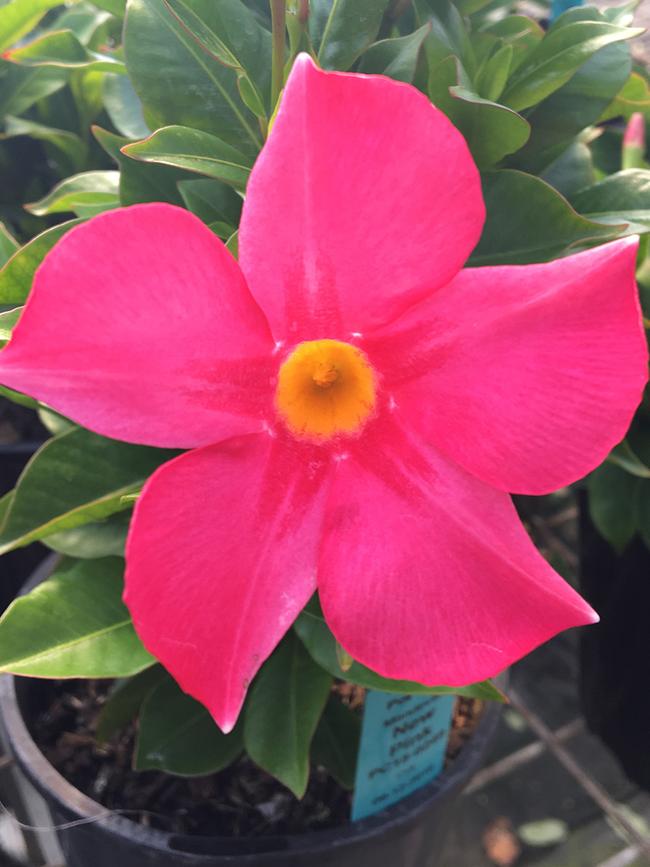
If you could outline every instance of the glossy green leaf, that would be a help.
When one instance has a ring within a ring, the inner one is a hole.
[[[3,267],[9,259],[19,248],[19,243],[8,230],[4,223],[0,222],[0,267]]]
[[[310,4],[310,14],[309,25],[311,37],[318,54],[318,63],[325,69],[349,69],[358,57],[375,41],[389,0],[313,0]]]
[[[213,133],[249,156],[255,156],[262,144],[257,118],[241,103],[237,85],[237,72],[209,55],[195,38],[170,10],[163,0],[129,0],[125,22],[124,43],[127,65],[132,82],[143,104],[148,125],[153,129],[170,125],[181,125]],[[220,5],[210,0],[194,0],[192,10],[210,27],[213,18],[218,17]]]
[[[581,20],[552,28],[527,57],[510,81],[503,95],[503,101],[513,109],[520,111],[539,102],[564,85],[586,60],[600,49],[612,43],[633,38],[643,32],[637,28],[626,28],[603,21]]]
[[[32,67],[52,67],[71,70],[80,69],[90,69],[102,72],[111,72],[125,74],[126,70],[123,63],[110,55],[101,55],[87,49],[72,31],[66,30],[48,32],[11,52],[11,60],[21,65]]]
[[[208,55],[237,72],[240,82],[243,77],[252,92],[253,101],[259,105],[258,113],[268,116],[271,109],[271,35],[267,29],[261,26],[255,16],[238,0],[222,0],[209,6],[192,3],[187,0],[164,0],[167,6]]]
[[[127,76],[113,75],[106,75],[103,80],[103,93],[104,105],[112,123],[120,134],[130,139],[142,139],[151,133],[144,119],[142,104],[134,89],[130,80]]]
[[[47,253],[65,233],[75,226],[81,223],[82,219],[75,219],[55,226],[38,235],[18,250],[6,263],[0,271],[0,304],[8,305],[24,303],[29,293],[35,272]]]
[[[331,694],[326,705],[313,738],[311,753],[313,762],[323,766],[343,788],[350,790],[354,789],[356,766],[361,734],[361,717],[344,705],[336,695]]]
[[[231,226],[229,236],[239,224],[242,203],[242,198],[230,187],[217,181],[209,179],[199,179],[178,182],[178,188],[186,207],[198,216],[207,224],[218,222]]]
[[[610,104],[606,107],[599,120],[604,121],[620,116],[627,120],[636,112],[643,113],[647,123],[650,123],[650,82],[638,73],[633,72]]]
[[[39,201],[25,206],[32,214],[39,216],[50,214],[72,212],[78,216],[87,218],[120,205],[119,194],[120,174],[116,171],[91,171],[68,177],[55,186],[52,191]]]
[[[31,138],[45,142],[53,148],[62,164],[63,173],[70,174],[77,172],[84,164],[87,154],[87,145],[79,136],[69,131],[50,127],[24,118],[8,116],[5,120],[5,132],[3,137],[27,136]]]
[[[464,136],[475,160],[480,168],[488,168],[499,162],[507,155],[516,151],[525,144],[530,133],[529,125],[523,117],[505,106],[487,101],[458,85],[461,73],[455,58],[450,57],[431,69],[429,79],[429,94],[433,103],[445,113]]]
[[[523,15],[510,15],[486,26],[483,32],[500,38],[503,44],[511,46],[513,50],[513,55],[510,66],[510,75],[516,70],[544,37],[544,30],[535,20]]]
[[[15,600],[0,620],[0,671],[29,676],[55,678],[87,677],[91,678],[122,677],[134,674],[152,665],[155,661],[145,649],[136,635],[128,611],[122,601],[124,561],[120,558],[107,558],[101,560],[77,562],[73,561],[64,562],[51,577],[26,595]]]
[[[580,191],[573,197],[572,202],[576,209],[591,219],[608,224],[625,222],[629,223],[628,233],[636,234],[650,231],[650,170],[638,169],[628,169],[616,173],[589,187]]]
[[[487,212],[487,216],[482,236],[470,259],[470,265],[521,264],[547,261],[581,248],[618,237],[626,225],[605,226],[579,215],[560,194],[541,179],[515,170],[503,170],[486,174],[483,178],[483,191]]]
[[[168,165],[208,176],[243,190],[246,185],[250,171],[250,162],[234,148],[211,134],[198,130],[180,126],[168,126],[158,130],[143,141],[127,145],[121,151],[128,156],[138,160]]]
[[[431,24],[427,23],[412,33],[406,36],[382,40],[372,45],[361,57],[358,71],[364,73],[383,74],[397,80],[411,83],[415,77],[418,60],[425,39],[431,30]]]
[[[514,51],[512,45],[504,44],[490,57],[481,70],[477,78],[476,87],[478,94],[487,100],[494,102],[499,99],[505,87],[511,67]]]
[[[56,67],[37,67],[21,66],[0,57],[0,118],[9,115],[20,115],[28,109],[35,103],[51,95],[65,86],[70,76],[70,70]]]
[[[588,477],[589,510],[592,521],[603,536],[620,554],[635,535],[637,525],[637,498],[640,486],[644,484],[642,480],[611,463],[604,463]]]
[[[304,611],[298,618],[294,625],[295,630],[308,651],[318,665],[335,677],[363,687],[392,693],[423,694],[456,694],[486,700],[503,701],[503,694],[488,681],[463,687],[428,687],[418,683],[404,680],[393,680],[382,677],[356,661],[345,672],[341,669],[336,649],[336,641],[322,617],[314,613],[310,606],[309,610]]]
[[[42,405],[38,405],[37,413],[41,422],[52,435],[56,436],[76,427],[76,425],[68,419],[49,408]]]
[[[237,726],[230,734],[224,736],[205,707],[185,693],[180,688],[170,677],[166,677],[147,696],[142,706],[133,766],[138,770],[159,770],[183,776],[201,776],[217,772],[232,763],[242,751],[241,727]]]
[[[99,436],[83,429],[76,428],[46,442],[32,458],[19,478],[14,499],[0,536],[0,554],[62,530],[66,530],[104,518],[127,507],[122,501],[123,495],[136,492],[159,465],[177,455],[173,451],[126,444]]]
[[[107,698],[98,716],[95,734],[99,742],[105,742],[127,725],[139,714],[142,705],[151,692],[167,677],[165,670],[159,665],[153,665],[143,671],[127,679],[117,681]]]
[[[290,631],[256,677],[246,702],[244,724],[244,741],[247,752],[255,762],[285,785],[299,798],[304,794],[308,782],[310,745],[330,691],[332,678],[323,668],[316,664],[301,641]]]
[[[471,77],[475,73],[476,60],[467,29],[457,8],[451,0],[413,0],[418,19],[422,24],[430,22],[432,29],[425,42],[425,50],[430,69],[435,66],[451,55],[456,58],[464,72]]]
[[[19,319],[23,309],[23,307],[19,307],[14,309],[2,312],[0,312],[0,347],[5,342],[9,340],[12,331]]]
[[[61,0],[11,0],[0,8],[0,52],[5,50],[16,43],[29,33],[36,26],[47,11],[61,4]]]
[[[108,35],[106,26],[112,22],[112,16],[108,10],[97,9],[97,4],[91,5],[85,1],[65,9],[56,19],[53,25],[54,30],[70,30],[86,46],[91,44],[96,47],[95,42],[106,42]]]
[[[549,164],[541,175],[542,179],[559,191],[562,195],[570,200],[578,191],[593,184],[595,180],[595,173],[590,148],[582,142],[576,141],[561,153],[559,157]]]
[[[59,553],[80,559],[94,559],[109,556],[124,556],[126,539],[130,522],[132,515],[131,511],[123,511],[110,516],[102,521],[88,523],[71,529],[65,530],[49,535],[42,540],[47,547]]]

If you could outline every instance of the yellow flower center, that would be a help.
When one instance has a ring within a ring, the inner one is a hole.
[[[374,371],[364,353],[350,344],[338,340],[325,339],[300,343],[280,366],[275,401],[278,412],[293,435],[300,438],[324,440],[340,435],[353,435],[359,432],[374,410],[376,398],[376,379]]]

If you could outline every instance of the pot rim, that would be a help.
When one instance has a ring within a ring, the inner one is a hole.
[[[455,759],[437,778],[400,801],[369,817],[334,828],[268,837],[269,847],[264,849],[263,838],[254,838],[259,845],[254,854],[245,845],[252,838],[235,838],[220,836],[196,835],[196,839],[228,842],[231,852],[241,839],[243,854],[215,855],[200,854],[179,846],[178,842],[191,836],[146,827],[113,811],[106,815],[108,809],[80,791],[53,767],[36,744],[23,717],[16,687],[17,677],[7,674],[0,676],[0,717],[10,748],[17,762],[35,787],[46,799],[60,803],[66,812],[77,814],[80,819],[93,820],[109,833],[130,838],[142,844],[164,852],[176,851],[186,857],[196,857],[197,865],[204,864],[207,856],[216,863],[243,865],[257,863],[259,857],[302,852],[306,854],[339,846],[349,845],[375,836],[399,833],[405,828],[417,823],[433,802],[453,792],[459,794],[477,768],[498,721],[501,705],[495,702],[486,702],[476,728]],[[28,584],[32,585],[47,577],[57,557],[49,557],[35,571]],[[281,839],[288,842],[282,850],[271,844]],[[39,680],[21,676],[20,681]]]

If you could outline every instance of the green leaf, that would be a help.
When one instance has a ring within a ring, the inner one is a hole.
[[[242,86],[251,90],[252,102],[258,104],[261,111],[255,112],[267,117],[271,110],[271,35],[268,30],[261,26],[254,15],[238,0],[223,0],[211,6],[192,5],[185,0],[164,0],[167,6],[207,54],[214,59],[237,72],[241,88],[242,78],[247,83]]]
[[[318,54],[318,61],[321,68],[345,70],[349,69],[355,61],[376,39],[389,0],[311,0],[309,25],[311,37]]]
[[[335,677],[364,687],[393,693],[422,694],[456,694],[484,700],[503,700],[503,694],[488,681],[463,687],[428,687],[412,681],[386,679],[357,662],[353,662],[352,666],[345,671],[341,669],[336,649],[336,641],[321,615],[315,614],[311,605],[309,610],[303,611],[294,624],[295,630],[309,653],[318,665]]]
[[[427,23],[409,35],[380,41],[374,44],[362,55],[358,72],[382,74],[403,82],[412,83],[416,73],[417,64],[424,41],[431,30],[431,24]]]
[[[636,502],[636,524],[639,532],[646,546],[650,547],[650,484],[647,480],[639,484],[637,491]]]
[[[46,255],[63,235],[75,226],[84,221],[80,219],[71,220],[48,229],[35,237],[17,251],[6,263],[0,271],[0,305],[23,304],[27,299],[36,270]]]
[[[96,53],[88,50],[71,30],[60,30],[46,33],[25,45],[13,50],[11,54],[11,60],[21,65],[31,67],[50,67],[73,70],[80,69],[126,74],[126,70],[123,63],[110,55]]]
[[[530,133],[529,125],[523,117],[507,107],[485,100],[458,85],[461,75],[457,60],[453,57],[449,57],[431,69],[429,79],[429,94],[434,104],[444,112],[465,137],[474,158],[480,168],[489,168],[509,154],[515,152],[525,144]]]
[[[616,173],[574,195],[572,202],[577,210],[587,215],[590,219],[609,224],[627,221],[630,225],[627,231],[632,234],[650,232],[650,169],[628,169]]]
[[[430,69],[451,55],[457,59],[464,74],[472,77],[475,71],[476,59],[469,37],[467,28],[455,5],[449,0],[413,0],[418,19],[421,23],[430,22],[432,29],[425,43],[425,50]]]
[[[78,427],[46,442],[27,464],[17,483],[15,496],[0,536],[0,554],[56,532],[69,529],[104,518],[125,508],[122,496],[137,491],[158,466],[175,456],[177,452],[127,444],[105,438]]]
[[[503,95],[503,101],[518,112],[539,102],[564,85],[585,61],[600,49],[612,43],[633,38],[643,31],[638,28],[625,28],[603,21],[584,20],[553,27],[527,57],[510,81]]]
[[[113,21],[110,12],[96,8],[96,5],[90,5],[86,2],[82,2],[76,5],[69,7],[59,15],[53,25],[54,30],[70,30],[85,46],[97,42],[106,42],[109,37],[107,25]]]
[[[637,72],[633,72],[613,100],[602,113],[600,120],[604,121],[621,116],[628,121],[633,113],[639,112],[644,115],[646,122],[650,122],[650,82]]]
[[[0,312],[0,346],[4,342],[8,341],[11,336],[12,331],[19,319],[23,309],[23,307],[19,307],[14,309],[2,312]]]
[[[5,50],[16,43],[33,30],[47,11],[61,4],[61,0],[13,0],[0,7],[0,52]]]
[[[127,533],[132,515],[131,511],[124,511],[115,514],[101,521],[88,523],[71,529],[65,530],[49,535],[42,540],[47,547],[59,553],[80,559],[94,559],[109,556],[124,556]]]
[[[637,527],[637,499],[640,486],[644,484],[642,480],[611,463],[604,463],[589,476],[587,483],[589,494],[589,510],[593,523],[606,540],[621,554],[635,534]]]
[[[580,190],[594,183],[595,175],[591,152],[589,147],[581,142],[575,141],[556,159],[547,166],[541,176],[543,180],[548,183],[569,200]]]
[[[74,212],[77,216],[87,218],[119,206],[119,171],[103,171],[86,172],[66,178],[54,187],[52,191],[39,201],[26,205],[25,208],[33,214],[39,216],[57,213]]]
[[[106,75],[103,80],[103,97],[106,110],[112,123],[120,134],[130,139],[142,139],[151,133],[144,119],[142,104],[135,91],[129,78],[121,75]]]
[[[0,222],[0,267],[3,267],[11,256],[17,251],[20,245],[17,240],[13,237],[4,224],[5,223]]]
[[[5,132],[3,137],[9,138],[19,136],[25,136],[45,142],[57,152],[59,159],[63,158],[61,168],[65,174],[75,173],[84,164],[87,154],[87,145],[79,136],[66,130],[57,129],[23,118],[8,116],[5,120]]]
[[[236,727],[230,734],[224,736],[205,707],[185,693],[180,688],[171,678],[167,677],[148,694],[142,706],[134,762],[135,770],[159,770],[183,776],[201,776],[217,772],[232,763],[243,750],[240,727]]]
[[[142,705],[148,696],[167,676],[165,670],[159,665],[153,665],[143,671],[125,680],[117,681],[103,706],[97,719],[96,732],[97,739],[100,743],[105,742],[127,725],[139,714]]]
[[[470,259],[470,265],[520,264],[547,261],[581,248],[618,237],[626,226],[605,226],[579,215],[560,194],[541,179],[515,170],[504,170],[483,175],[483,191],[487,212],[487,216],[482,236]]]
[[[126,0],[93,0],[93,4],[109,12],[119,18],[123,18],[126,10]]]
[[[124,560],[118,558],[108,558],[101,560],[64,563],[51,577],[26,595],[15,600],[0,620],[0,671],[36,677],[61,678],[85,677],[92,678],[123,677],[142,671],[155,661],[142,645],[135,632],[128,611],[122,601]]]
[[[640,478],[650,479],[650,467],[645,463],[641,459],[634,451],[629,441],[626,439],[612,450],[607,460],[631,474]]]
[[[479,95],[492,102],[496,101],[501,95],[505,87],[512,62],[514,51],[512,45],[504,44],[492,55],[482,68],[476,82],[476,89]]]
[[[312,760],[325,768],[343,788],[350,790],[354,789],[357,759],[361,734],[361,718],[341,702],[335,695],[331,694],[325,707],[312,741]]]
[[[145,118],[152,129],[170,125],[180,125],[213,133],[251,157],[257,154],[262,142],[256,117],[242,104],[238,91],[236,71],[224,65],[206,52],[196,39],[161,0],[130,0],[125,21],[124,44],[129,75],[145,109]],[[213,20],[218,19],[220,5],[211,0],[193,0],[192,9],[210,28]]]
[[[198,130],[180,126],[168,126],[158,130],[143,141],[127,145],[122,149],[123,153],[134,159],[168,165],[198,173],[222,181],[240,189],[245,189],[250,171],[250,164],[246,157],[237,152],[234,148],[211,134]]]
[[[285,785],[299,798],[303,796],[308,784],[310,745],[329,694],[332,681],[331,676],[316,664],[295,635],[290,631],[256,677],[246,703],[244,725],[244,741],[247,752],[256,763]]]
[[[514,72],[542,40],[544,36],[544,31],[536,21],[524,15],[511,15],[492,23],[485,27],[483,32],[500,39],[504,45],[510,45],[513,50],[513,56],[510,66],[510,75]]]
[[[21,66],[0,57],[0,118],[9,115],[21,115],[35,103],[51,95],[65,86],[70,77],[70,70],[57,67],[37,67]]]
[[[208,179],[199,179],[178,182],[178,188],[186,207],[198,216],[207,224],[218,222],[230,225],[230,235],[239,224],[242,202],[241,197],[230,187],[217,181]]]

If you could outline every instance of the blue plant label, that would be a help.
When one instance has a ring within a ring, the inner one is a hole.
[[[352,809],[352,820],[365,818],[395,803],[435,779],[443,768],[455,697],[451,695],[432,696],[424,695],[401,695],[369,690],[366,695]]]

